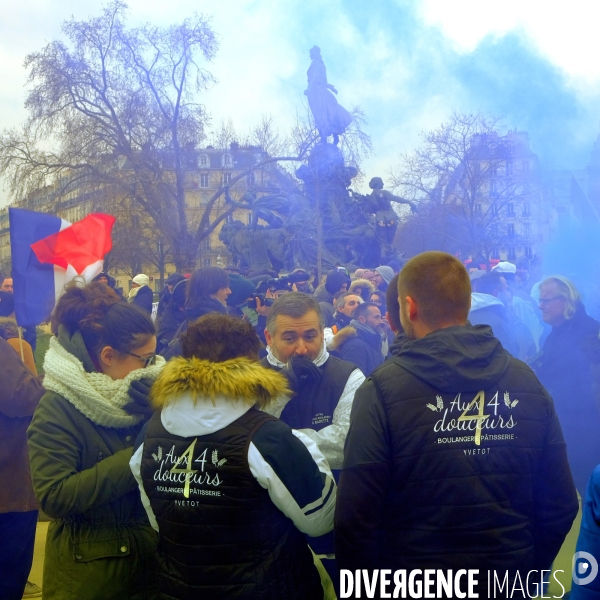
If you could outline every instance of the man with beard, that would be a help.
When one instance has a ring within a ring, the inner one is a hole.
[[[355,365],[330,355],[324,344],[324,324],[319,304],[314,297],[296,292],[291,292],[280,297],[274,302],[268,315],[265,332],[268,354],[260,363],[264,366],[283,371],[288,378],[294,394],[291,398],[283,396],[264,409],[291,427],[307,435],[316,443],[328,462],[336,479],[342,465],[344,445],[348,429],[350,414],[355,392],[364,380],[364,375]],[[310,546],[321,559],[336,586],[339,582],[339,577],[334,561],[334,547],[332,534],[310,540]]]
[[[355,310],[350,324],[336,334],[331,345],[332,349],[337,350],[341,358],[355,364],[368,377],[383,361],[382,346],[384,325],[379,307],[370,301],[359,305]]]
[[[471,287],[466,269],[458,259],[443,252],[426,252],[408,261],[399,275],[398,290],[401,323],[409,340],[365,382],[357,392],[353,406],[337,500],[335,525],[336,553],[340,569],[406,569],[454,569],[478,569],[479,597],[488,597],[484,590],[489,572],[507,573],[512,585],[516,574],[549,569],[577,513],[578,502],[567,460],[565,445],[553,402],[530,368],[504,350],[487,325],[467,325]]]

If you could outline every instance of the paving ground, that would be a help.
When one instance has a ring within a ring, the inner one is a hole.
[[[42,585],[43,565],[44,561],[46,537],[49,522],[39,521],[37,527],[33,563],[31,572],[28,580],[40,586]]]

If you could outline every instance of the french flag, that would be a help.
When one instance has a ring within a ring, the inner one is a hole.
[[[115,221],[113,216],[93,212],[74,224],[53,215],[9,207],[9,214],[15,313],[17,323],[22,327],[30,327],[48,321],[57,300],[67,283],[78,275],[89,282],[102,271],[104,257],[112,248],[111,231]]]

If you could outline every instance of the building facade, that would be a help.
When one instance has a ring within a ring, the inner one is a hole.
[[[130,289],[131,278],[141,271],[149,276],[153,291],[160,291],[163,279],[176,270],[167,246],[148,217],[132,200],[121,197],[108,186],[102,186],[92,189],[83,185],[73,186],[65,193],[66,177],[11,206],[44,212],[50,212],[70,222],[78,221],[91,212],[104,212],[115,215],[118,224],[113,231],[113,250],[107,257],[105,264],[125,293]],[[191,232],[195,231],[207,209],[207,204],[216,193],[227,186],[232,199],[240,201],[246,191],[253,190],[258,196],[281,189],[281,183],[290,180],[274,162],[259,168],[254,167],[269,157],[261,148],[256,146],[242,146],[233,142],[226,151],[209,146],[198,150],[189,146],[185,148],[184,192],[186,217]],[[227,266],[231,261],[230,253],[219,238],[222,222],[201,242],[197,255],[196,266]],[[7,207],[0,211],[0,271],[10,272],[10,234]],[[211,223],[228,209],[225,194],[221,194],[214,204],[210,216]],[[251,211],[237,207],[230,218],[249,223],[251,218]],[[168,157],[165,157],[164,176],[169,177]]]

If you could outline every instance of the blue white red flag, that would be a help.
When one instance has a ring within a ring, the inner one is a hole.
[[[89,282],[102,270],[104,257],[110,250],[112,245],[110,233],[115,220],[112,216],[96,213],[91,214],[74,224],[53,215],[9,207],[10,233],[16,322],[23,327],[30,327],[48,321],[57,300],[67,282],[79,275]]]

